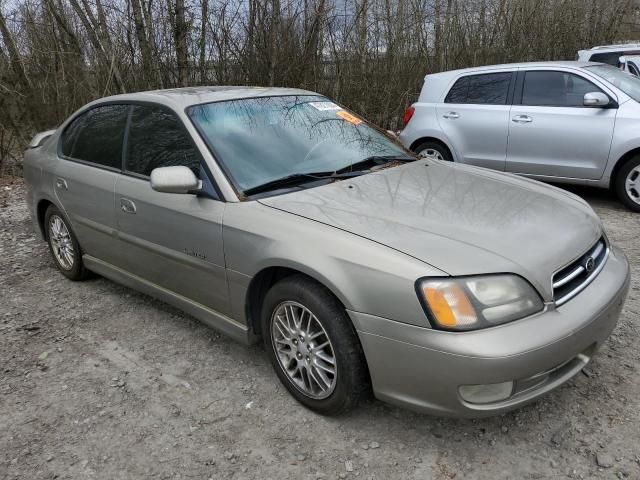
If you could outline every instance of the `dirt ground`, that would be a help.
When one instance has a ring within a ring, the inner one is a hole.
[[[640,215],[628,212],[605,191],[575,190],[592,204],[602,219],[611,240],[625,250],[633,269],[632,287],[620,321],[610,339],[584,373],[535,404],[506,415],[480,420],[440,419],[395,408],[373,400],[348,415],[327,419],[302,408],[280,385],[262,348],[238,345],[172,307],[99,277],[82,283],[69,282],[56,271],[45,244],[37,240],[31,229],[21,181],[0,183],[0,479],[78,478],[319,479],[350,478],[392,479],[437,479],[640,478],[640,352],[638,339],[640,308]]]

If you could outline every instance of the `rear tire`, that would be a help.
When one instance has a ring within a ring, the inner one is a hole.
[[[631,210],[636,212],[640,212],[640,156],[635,156],[627,161],[620,169],[617,173],[614,186],[615,192],[618,197],[625,206]]]
[[[294,398],[308,408],[325,415],[334,415],[350,411],[368,394],[370,387],[369,376],[363,352],[355,330],[343,307],[330,291],[303,275],[294,275],[279,281],[267,292],[262,308],[261,324],[264,343],[273,366],[280,380]]]
[[[421,157],[447,161],[454,161],[451,154],[447,147],[437,142],[431,141],[426,141],[421,143],[414,148],[414,152]]]
[[[70,223],[61,211],[55,205],[50,205],[45,213],[45,233],[51,254],[58,269],[68,278],[74,281],[84,280],[90,272],[84,267],[82,260],[82,252],[76,237],[70,225]]]

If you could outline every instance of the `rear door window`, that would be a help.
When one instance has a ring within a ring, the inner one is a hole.
[[[140,175],[149,176],[154,168],[170,166],[187,166],[200,178],[201,155],[180,119],[170,109],[157,105],[135,105],[133,110],[127,143],[126,164],[126,170]]]
[[[522,95],[522,105],[535,106],[570,107],[582,107],[584,95],[591,92],[603,92],[596,85],[580,76],[571,73],[558,71],[530,71],[525,73]]]
[[[445,103],[475,104],[498,105],[506,105],[509,92],[509,88],[513,74],[510,72],[495,73],[465,76],[458,80],[453,86],[445,99]]]
[[[61,148],[63,156],[121,170],[123,140],[129,109],[128,105],[116,104],[118,105],[105,105],[93,108],[75,119],[64,131]]]

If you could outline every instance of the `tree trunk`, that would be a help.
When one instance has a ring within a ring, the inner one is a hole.
[[[175,14],[174,35],[178,73],[178,81],[180,86],[187,86],[189,82],[188,78],[189,71],[187,44],[187,25],[185,19],[185,9],[184,0],[175,0]]]
[[[135,33],[140,49],[142,63],[144,83],[145,87],[151,85],[151,80],[154,76],[153,69],[152,53],[148,39],[149,37],[145,28],[145,24],[143,20],[142,10],[140,0],[130,0],[132,9],[135,29]]]
[[[21,81],[30,88],[31,87],[31,83],[27,75],[19,53],[11,33],[7,27],[4,15],[0,9],[0,32],[3,42],[7,49],[12,68]]]

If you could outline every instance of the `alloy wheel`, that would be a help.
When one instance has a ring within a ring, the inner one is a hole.
[[[53,254],[60,267],[66,270],[70,270],[73,268],[75,259],[75,252],[71,236],[67,227],[63,220],[57,215],[52,215],[49,220],[49,230],[48,232]]]
[[[299,303],[292,301],[285,301],[278,305],[274,311],[271,320],[271,337],[279,365],[297,389],[307,396],[314,399],[324,399],[331,395],[336,386],[337,376],[337,369],[335,353],[330,339],[318,318],[307,308]]]
[[[626,178],[625,183],[625,190],[628,197],[634,202],[640,205],[640,165],[638,165],[629,172]]]
[[[420,151],[418,155],[422,158],[426,158],[440,160],[444,160],[444,158],[441,153],[437,150],[432,148],[427,148],[421,151]]]

